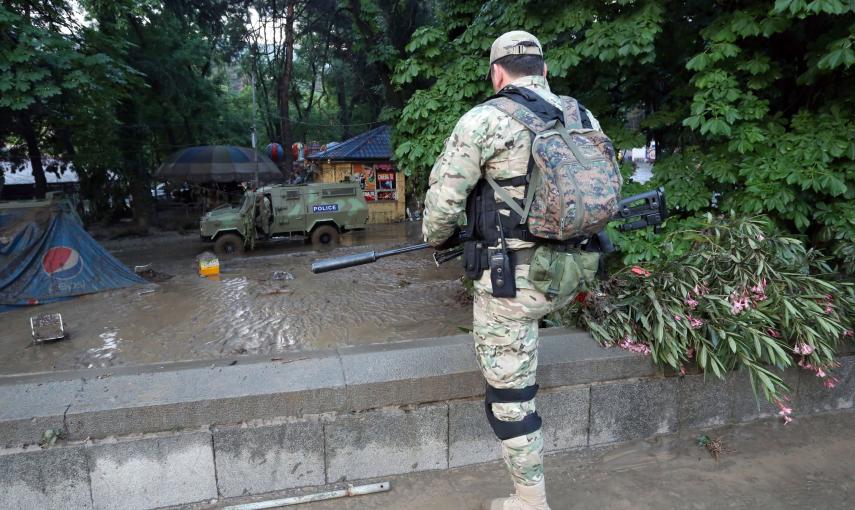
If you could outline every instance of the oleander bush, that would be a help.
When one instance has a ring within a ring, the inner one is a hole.
[[[734,369],[746,369],[754,386],[770,401],[778,405],[782,416],[789,421],[788,389],[780,376],[780,369],[797,365],[823,379],[826,387],[833,387],[838,381],[834,374],[837,354],[842,342],[852,341],[855,318],[855,286],[840,277],[817,251],[806,249],[803,242],[780,233],[767,217],[715,216],[709,214],[692,225],[664,236],[663,251],[677,246],[685,247],[645,265],[627,266],[579,297],[573,304],[562,312],[562,321],[587,328],[600,342],[647,354],[659,365],[684,373],[690,365],[719,377]]]

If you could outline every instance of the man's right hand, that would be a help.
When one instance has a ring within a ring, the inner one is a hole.
[[[442,251],[448,249],[453,248],[461,244],[461,230],[459,226],[457,226],[449,237],[444,241],[438,245],[435,246],[436,250]]]

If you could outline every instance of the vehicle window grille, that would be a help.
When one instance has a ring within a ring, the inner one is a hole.
[[[354,196],[354,188],[342,188],[340,189],[326,189],[322,191],[322,197],[331,197]]]

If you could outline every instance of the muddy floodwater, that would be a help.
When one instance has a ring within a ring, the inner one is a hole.
[[[167,235],[105,243],[112,253],[129,267],[151,263],[154,270],[174,276],[164,282],[89,295],[70,300],[0,314],[0,374],[19,373],[220,358],[246,354],[262,355],[457,334],[471,326],[471,309],[459,279],[462,273],[458,260],[437,269],[428,250],[383,259],[373,264],[317,275],[310,273],[311,262],[322,258],[397,247],[420,240],[418,223],[370,226],[369,230],[343,235],[341,247],[321,254],[298,240],[271,243],[244,257],[222,260],[219,279],[198,277],[195,256],[209,247],[193,236]],[[54,343],[32,344],[28,317],[49,312],[61,313],[68,338]]]

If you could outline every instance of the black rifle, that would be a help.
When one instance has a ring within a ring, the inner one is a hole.
[[[622,222],[617,228],[621,233],[649,227],[653,227],[655,232],[659,232],[661,225],[667,217],[667,212],[664,189],[660,188],[625,198],[620,201],[618,211],[612,220]],[[317,261],[312,264],[311,271],[316,274],[375,262],[381,258],[397,255],[408,252],[431,248],[430,243],[417,244],[380,252],[372,251]],[[443,251],[437,251],[432,255],[437,266],[461,256],[464,249],[459,245]],[[604,231],[591,238],[597,251],[609,252],[614,250]],[[467,240],[465,234],[461,233],[458,240],[460,245]]]

